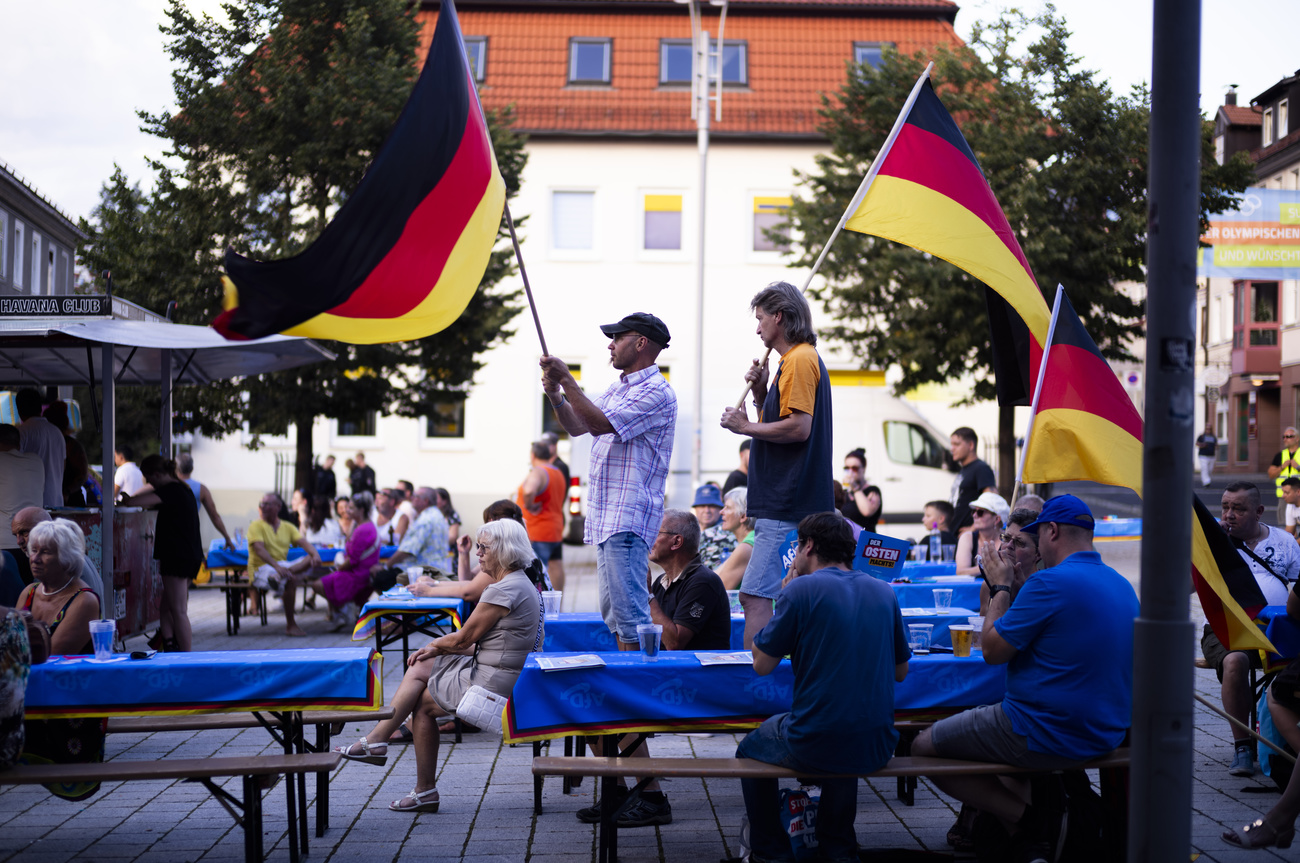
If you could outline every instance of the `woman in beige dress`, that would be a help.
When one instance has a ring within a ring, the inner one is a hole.
[[[436,812],[440,803],[435,781],[440,738],[437,717],[453,714],[466,691],[474,684],[508,698],[530,652],[540,650],[544,635],[540,595],[523,571],[535,557],[524,528],[515,521],[501,520],[484,525],[476,535],[477,554],[481,569],[493,582],[484,589],[477,605],[461,629],[430,642],[410,657],[407,671],[392,701],[393,717],[377,724],[371,732],[357,743],[336,748],[346,759],[379,765],[386,764],[388,739],[409,715],[417,766],[416,784],[411,793],[389,804],[391,810],[407,812]]]

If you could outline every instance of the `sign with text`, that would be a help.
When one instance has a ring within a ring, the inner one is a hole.
[[[101,295],[99,296],[8,296],[0,297],[0,317],[37,317],[41,318],[68,317],[109,316],[111,312],[110,297]]]
[[[1250,188],[1234,196],[1238,202],[1235,210],[1209,215],[1209,228],[1200,240],[1210,247],[1198,249],[1197,276],[1263,280],[1300,278],[1300,190],[1286,190]]]
[[[854,569],[888,581],[901,574],[911,546],[908,541],[864,531],[860,535],[854,562]]]

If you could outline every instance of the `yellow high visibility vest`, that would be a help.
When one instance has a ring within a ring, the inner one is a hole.
[[[1282,484],[1284,480],[1290,476],[1300,476],[1300,469],[1290,468],[1283,466],[1280,473],[1275,479],[1276,493],[1276,497],[1280,499],[1283,495]],[[1281,461],[1284,463],[1289,460],[1294,460],[1297,453],[1300,453],[1300,449],[1289,451],[1284,449],[1281,453]]]

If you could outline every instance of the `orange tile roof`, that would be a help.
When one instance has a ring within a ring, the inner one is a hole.
[[[1222,105],[1220,109],[1230,124],[1236,126],[1248,126],[1260,127],[1262,123],[1262,112],[1258,109],[1244,106],[1228,105]]]
[[[571,3],[524,5],[457,4],[464,35],[488,37],[485,79],[480,85],[480,96],[487,109],[515,105],[517,129],[531,134],[694,135],[696,126],[690,115],[690,86],[658,84],[660,39],[690,39],[689,13],[681,4],[661,3],[662,9],[651,9],[654,0],[621,0],[617,3]],[[855,42],[888,42],[907,55],[937,45],[961,45],[946,11],[957,8],[947,0],[881,0],[868,4],[839,0],[834,4],[851,10],[821,10],[810,14],[791,6],[828,7],[828,0],[766,4],[783,8],[751,12],[766,0],[731,0],[724,37],[747,43],[748,86],[725,88],[722,121],[712,121],[712,133],[719,136],[816,138],[821,94],[834,95],[843,84]],[[567,86],[568,40],[574,36],[612,38],[611,84],[598,86]],[[419,11],[422,48],[427,49],[438,14],[433,8]],[[716,37],[717,15],[705,15],[705,28]],[[907,10],[907,14],[881,10],[886,5]]]

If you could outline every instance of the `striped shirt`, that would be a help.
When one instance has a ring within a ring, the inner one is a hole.
[[[676,395],[655,364],[624,376],[594,401],[613,427],[615,433],[595,436],[591,452],[591,475],[584,541],[589,544],[598,544],[621,532],[634,532],[649,545],[653,543],[661,522],[666,479],[673,448],[677,410]]]

